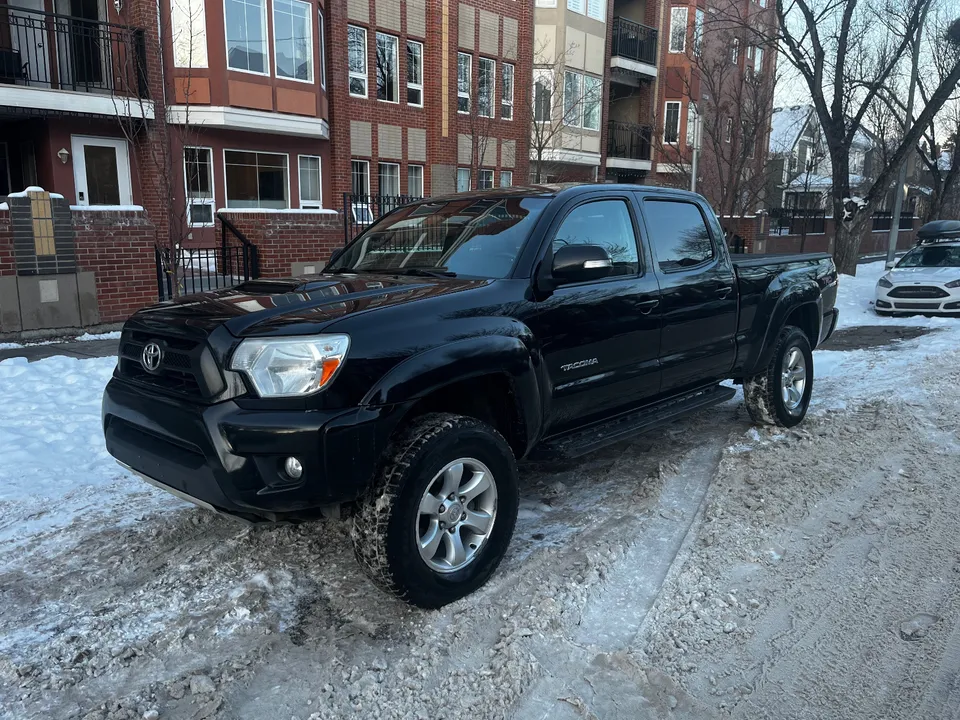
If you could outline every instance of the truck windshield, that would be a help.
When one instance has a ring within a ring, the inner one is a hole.
[[[504,278],[509,274],[539,215],[549,202],[546,198],[504,197],[475,197],[440,201],[429,201],[402,207],[371,227],[349,246],[328,266],[328,271],[410,273],[421,272],[489,278]]]
[[[900,268],[919,267],[960,267],[960,245],[956,246],[927,246],[915,247],[903,256],[896,267]]]

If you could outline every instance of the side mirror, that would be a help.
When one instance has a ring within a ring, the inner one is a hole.
[[[610,256],[604,248],[596,245],[568,245],[557,249],[554,253],[551,275],[556,284],[564,284],[584,282],[602,279],[613,272],[613,263]]]
[[[896,261],[887,261],[885,265],[885,269],[887,270],[891,270],[895,267],[896,263]]]

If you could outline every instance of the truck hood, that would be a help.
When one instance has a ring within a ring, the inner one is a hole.
[[[368,311],[462,291],[489,284],[490,280],[366,274],[352,275],[338,274],[282,279],[265,279],[249,281],[231,289],[185,296],[144,309],[136,315],[137,322],[149,326],[179,326],[183,330],[207,334],[223,324],[235,337],[281,335],[314,334],[340,319]]]
[[[895,268],[889,272],[888,277],[890,281],[897,284],[910,283],[945,283],[960,279],[960,267],[912,267],[908,268]]]

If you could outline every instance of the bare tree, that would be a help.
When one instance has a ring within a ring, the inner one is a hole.
[[[947,33],[951,50],[946,72],[938,84],[930,89],[927,101],[915,121],[903,134],[884,164],[878,163],[874,178],[859,198],[851,191],[849,153],[851,144],[872,107],[881,102],[892,81],[910,61],[910,51],[927,10],[934,0],[907,0],[897,4],[878,0],[776,0],[777,28],[768,38],[781,44],[783,57],[796,68],[807,87],[824,136],[831,163],[833,212],[835,220],[834,257],[841,272],[855,275],[862,233],[873,212],[885,196],[901,165],[914,150],[923,131],[949,98],[960,81],[960,20],[954,21]]]

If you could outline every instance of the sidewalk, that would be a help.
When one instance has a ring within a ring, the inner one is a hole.
[[[79,341],[51,344],[39,344],[0,350],[0,361],[24,356],[30,362],[54,356],[65,356],[86,359],[100,357],[116,356],[118,352],[119,340],[115,339]]]

